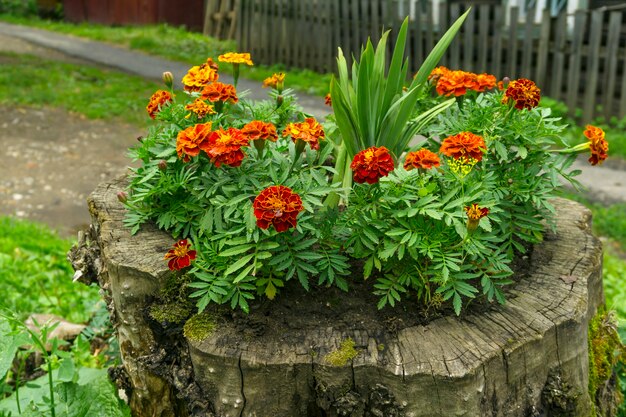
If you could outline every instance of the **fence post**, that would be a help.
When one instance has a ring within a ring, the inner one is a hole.
[[[600,48],[602,33],[603,10],[593,10],[591,17],[591,28],[589,46],[589,52],[587,58],[586,81],[583,109],[583,122],[591,121],[594,116],[596,95],[599,76],[599,68]]]
[[[604,113],[611,114],[613,109],[616,86],[617,69],[619,57],[619,52],[620,34],[622,22],[622,12],[618,11],[610,12],[608,35],[606,51],[606,62],[605,77],[603,77],[604,107]],[[626,73],[622,73],[622,77],[626,78]]]
[[[535,80],[536,84],[542,89],[545,89],[548,55],[548,51],[550,43],[551,29],[551,17],[550,10],[546,7],[542,12],[542,19],[540,33]]]
[[[586,12],[583,10],[577,10],[575,13],[573,37],[570,47],[570,55],[569,64],[567,100],[566,101],[567,105],[571,113],[575,110],[578,104],[579,87],[583,37],[586,24]]]

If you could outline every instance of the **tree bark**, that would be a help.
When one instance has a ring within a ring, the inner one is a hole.
[[[122,222],[125,213],[115,194],[126,186],[123,178],[98,187],[89,200],[95,248],[98,252],[98,281],[107,294],[121,349],[123,365],[131,384],[130,404],[135,416],[162,416],[187,415],[228,417],[359,416],[521,416],[590,416],[592,406],[587,387],[589,371],[587,340],[588,322],[603,301],[600,242],[590,233],[591,212],[576,202],[558,199],[557,234],[547,233],[545,241],[533,250],[531,274],[508,291],[507,304],[476,313],[439,318],[425,325],[409,326],[390,336],[368,331],[368,325],[356,323],[351,331],[339,331],[332,327],[290,331],[288,337],[273,335],[251,336],[232,326],[222,325],[201,343],[174,337],[164,338],[146,312],[170,273],[162,257],[175,241],[169,235],[148,225],[132,236]],[[359,354],[342,366],[330,366],[326,355],[335,351],[350,338]]]

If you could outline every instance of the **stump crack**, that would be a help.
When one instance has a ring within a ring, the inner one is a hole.
[[[428,363],[431,369],[431,374],[435,388],[435,390],[437,397],[437,401],[440,415],[445,415],[444,412],[442,405],[441,400],[439,389],[432,365],[429,360],[427,363]]]
[[[240,417],[244,415],[244,411],[246,406],[246,398],[244,388],[244,377],[242,365],[242,353],[239,354],[238,364],[238,368],[240,373],[241,385],[241,389],[240,393],[242,398],[242,404],[241,411],[239,415]]]

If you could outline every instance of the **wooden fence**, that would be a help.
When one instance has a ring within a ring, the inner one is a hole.
[[[571,110],[581,108],[585,122],[598,115],[626,117],[626,7],[602,8],[592,11],[580,10],[570,15],[562,13],[554,17],[545,9],[540,22],[520,21],[520,10],[516,7],[505,9],[501,5],[476,4],[441,63],[449,68],[492,73],[499,79],[506,76],[513,78],[525,77],[535,80],[545,95],[565,102]],[[370,36],[375,43],[384,29],[392,29],[392,40],[404,17],[400,12],[413,12],[407,48],[411,71],[415,71],[450,24],[467,9],[472,2],[442,4],[434,11],[431,2],[419,2],[410,7],[411,0],[239,0],[237,38],[240,50],[252,52],[255,62],[267,64],[281,63],[289,67],[309,68],[321,72],[335,72],[337,47],[341,46],[346,56],[358,56],[362,45]],[[529,10],[526,15],[533,16],[535,11]]]

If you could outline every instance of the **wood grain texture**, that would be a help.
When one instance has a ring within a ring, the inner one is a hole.
[[[225,325],[201,342],[186,342],[187,354],[193,366],[193,380],[213,408],[205,413],[222,417],[363,416],[513,416],[546,415],[546,396],[555,390],[546,390],[547,383],[561,387],[574,416],[589,415],[591,405],[587,390],[588,375],[587,330],[589,320],[603,301],[601,273],[601,244],[591,233],[589,211],[579,204],[566,200],[558,200],[557,234],[547,233],[545,241],[532,252],[532,273],[508,291],[508,303],[479,314],[441,318],[424,325],[408,327],[394,334],[378,334],[368,331],[368,323],[356,323],[350,331],[339,331],[331,327],[309,330],[285,329],[284,334],[263,334],[258,337],[244,336],[239,329]],[[169,272],[161,258],[174,241],[165,233],[146,226],[134,237],[122,225],[124,212],[115,194],[124,187],[124,179],[99,186],[89,201],[103,267],[99,277],[100,284],[112,294],[112,305],[125,368],[133,384],[132,408],[137,415],[171,415],[177,407],[176,390],[142,364],[141,357],[169,347],[158,346],[145,311]],[[353,339],[359,354],[344,367],[331,366],[324,358],[348,338]]]

